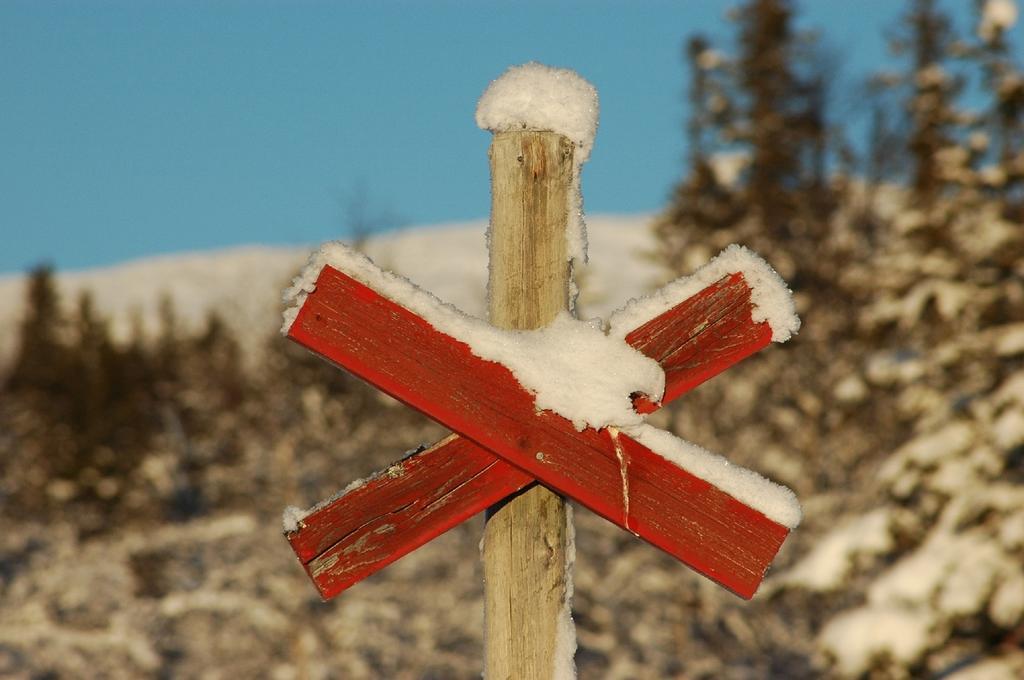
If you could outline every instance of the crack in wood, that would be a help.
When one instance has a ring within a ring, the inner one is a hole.
[[[314,577],[320,572],[315,570],[318,568],[322,571],[330,566],[320,567],[314,565],[326,555],[334,551],[339,546],[343,544],[351,537],[366,527],[386,517],[397,515],[416,503],[412,501],[386,513],[373,517],[347,532],[335,542],[321,552],[308,563],[310,567],[311,573]],[[352,551],[358,549],[359,541],[341,550],[344,554]],[[338,558],[337,555],[332,555],[324,561],[328,561],[332,559],[336,562]],[[391,523],[392,531],[395,526]]]
[[[425,513],[430,511],[434,507],[445,502],[462,488],[471,483],[478,478],[486,473],[498,463],[497,458],[479,471],[475,473],[467,479],[457,485],[441,496],[427,504],[423,507],[421,512]]]
[[[623,522],[624,528],[639,538],[639,534],[630,527],[629,520],[629,508],[630,504],[628,470],[628,459],[619,439],[619,428],[609,427],[607,429],[615,450],[616,457],[619,463],[619,467],[622,484],[623,512]]]

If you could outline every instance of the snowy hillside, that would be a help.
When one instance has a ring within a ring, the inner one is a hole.
[[[577,511],[576,616],[580,678],[886,678],[1013,679],[1024,673],[1024,514],[1024,315],[1024,236],[982,206],[935,238],[926,229],[944,216],[901,209],[899,197],[876,196],[874,239],[861,239],[860,197],[852,195],[817,240],[760,240],[762,254],[794,281],[804,326],[791,343],[760,353],[650,418],[651,422],[796,489],[806,520],[789,538],[757,598],[745,603],[585,510]],[[308,257],[305,249],[244,248],[217,253],[161,258],[59,277],[65,305],[87,286],[124,333],[134,312],[154,331],[162,292],[171,294],[185,327],[174,346],[115,354],[126,361],[103,370],[104,348],[87,325],[79,328],[74,360],[50,383],[51,354],[35,365],[40,387],[0,397],[0,511],[10,529],[0,535],[0,676],[27,672],[72,677],[196,677],[209,673],[242,677],[479,678],[481,643],[480,519],[471,520],[323,605],[280,535],[280,510],[287,505],[308,506],[393,461],[403,450],[444,437],[445,430],[278,337],[281,289]],[[483,313],[487,259],[482,222],[388,234],[366,244],[371,256],[473,314]],[[601,315],[664,278],[649,253],[656,245],[643,217],[590,218],[591,265],[579,274],[582,314]],[[727,244],[759,239],[758,223],[747,220],[726,230],[682,232],[684,269],[691,269]],[[240,368],[232,342],[202,330],[207,307],[218,307],[255,360]],[[21,279],[2,281],[2,335],[9,353],[23,296]]]
[[[169,295],[186,330],[200,327],[209,309],[216,309],[233,327],[238,338],[251,349],[280,325],[280,293],[305,262],[313,246],[307,247],[247,246],[216,251],[151,257],[106,268],[59,274],[58,281],[63,300],[70,305],[84,289],[92,291],[98,312],[111,319],[114,338],[126,339],[136,314],[149,335],[157,330],[160,298]],[[365,250],[379,265],[397,271],[472,315],[484,315],[487,256],[485,240],[486,221],[408,229],[370,238]],[[600,217],[588,217],[591,263],[577,274],[582,283],[580,307],[585,314],[602,314],[647,289],[660,277],[652,262],[644,255],[655,249],[646,216]],[[23,310],[25,277],[10,275],[0,278],[0,365],[7,362],[15,348],[16,329]]]

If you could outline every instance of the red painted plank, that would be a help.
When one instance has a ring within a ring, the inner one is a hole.
[[[301,521],[299,530],[286,536],[325,600],[415,549],[469,517],[493,505],[534,480],[519,470],[454,434],[429,449],[410,456],[370,479],[356,492],[342,495]],[[628,335],[627,342],[660,363],[666,372],[666,403],[769,343],[771,334],[765,323],[754,324],[750,317],[750,291],[740,273],[713,284]],[[647,413],[659,406],[647,402]],[[444,493],[444,503],[432,501]],[[474,485],[460,486],[472,478]]]
[[[663,549],[742,596],[751,597],[788,530],[625,437],[630,456],[629,488],[653,494],[658,502],[634,502],[625,517],[619,462],[609,434],[588,429],[577,433],[568,421],[550,412],[535,412],[532,399],[506,367],[474,356],[466,345],[437,331],[424,320],[336,270],[326,266],[289,332],[292,338],[477,443],[556,490]],[[658,479],[668,474],[672,482]]]
[[[751,319],[750,291],[741,273],[736,273],[712,284],[666,313],[654,318],[626,335],[626,342],[661,365],[666,375],[666,387],[663,402],[668,403],[771,343],[772,332],[768,322],[754,323]],[[653,412],[654,408],[646,399],[638,398],[637,411],[643,413]]]
[[[302,520],[302,530],[288,534],[288,539],[307,572],[324,598],[329,598],[474,515],[481,509],[533,482],[532,478],[466,439],[453,434],[430,448],[404,458],[335,501],[315,511]]]

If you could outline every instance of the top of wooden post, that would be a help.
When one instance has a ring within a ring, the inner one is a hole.
[[[511,67],[487,87],[476,107],[476,121],[479,127],[496,133],[496,140],[506,134],[528,132],[551,132],[571,143],[569,170],[565,192],[565,259],[571,263],[585,263],[587,259],[586,235],[579,182],[581,166],[588,160],[598,125],[599,108],[597,90],[575,71],[546,66],[533,61],[523,65]],[[571,308],[575,291],[575,287],[569,302]]]
[[[494,132],[525,130],[555,132],[569,139],[576,146],[574,161],[577,167],[588,160],[598,123],[599,109],[597,91],[592,85],[574,71],[550,67],[534,62],[509,68],[502,76],[492,82],[482,95],[476,110],[476,122],[479,127]]]
[[[572,307],[572,261],[585,259],[585,243],[579,187],[579,168],[589,155],[597,125],[597,90],[574,72],[532,63],[512,68],[488,86],[479,103],[475,117],[479,126],[496,133],[491,147],[492,205],[489,233],[490,261],[488,287],[490,323],[503,328],[530,329],[545,326],[559,313]],[[489,510],[483,545],[485,585],[485,675],[489,678],[536,678],[540,680],[574,676],[575,637],[571,617],[571,522],[563,499],[539,484]]]

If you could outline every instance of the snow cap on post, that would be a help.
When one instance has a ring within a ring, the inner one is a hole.
[[[552,131],[565,136],[576,145],[575,161],[581,165],[589,156],[597,129],[599,109],[597,91],[592,85],[573,70],[550,67],[534,61],[523,65],[511,67],[501,76],[490,84],[479,101],[476,112],[476,121],[479,128],[495,132],[522,130]]]
[[[476,114],[477,126],[495,133],[518,131],[545,131],[562,135],[573,143],[573,177],[568,193],[566,239],[569,261],[587,263],[587,239],[580,188],[580,169],[589,157],[597,130],[599,110],[597,91],[591,84],[573,70],[550,67],[534,61],[523,65],[512,67],[488,86],[478,103]],[[574,284],[570,281],[573,300],[576,294]]]

